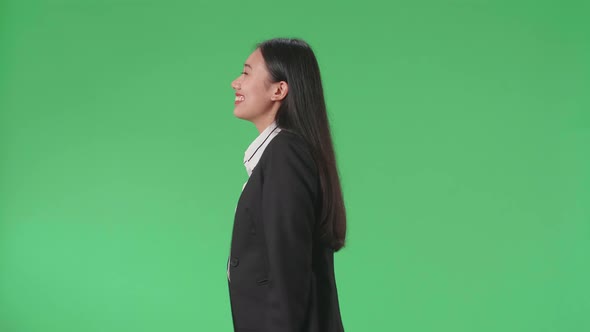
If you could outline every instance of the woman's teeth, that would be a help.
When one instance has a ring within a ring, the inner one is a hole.
[[[242,101],[246,98],[244,96],[236,96],[235,101]]]

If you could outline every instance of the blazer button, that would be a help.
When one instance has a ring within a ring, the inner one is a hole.
[[[230,261],[230,265],[233,267],[234,267],[238,266],[239,262],[239,259],[235,257],[232,257]]]

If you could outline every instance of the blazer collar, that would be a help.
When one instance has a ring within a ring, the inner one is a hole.
[[[274,121],[264,130],[264,131],[260,133],[258,137],[251,143],[245,152],[244,157],[244,164],[249,177],[257,164],[262,156],[263,152],[266,147],[270,142],[281,130]]]

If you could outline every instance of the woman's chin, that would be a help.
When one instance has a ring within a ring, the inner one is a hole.
[[[233,112],[235,117],[242,119],[243,117],[241,113],[234,110],[234,112]]]
[[[252,117],[247,114],[246,114],[242,111],[240,109],[239,105],[236,105],[235,109],[234,107],[234,112],[233,112],[235,117],[245,120],[250,120],[251,118]]]

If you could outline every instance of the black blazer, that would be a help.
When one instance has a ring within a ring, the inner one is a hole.
[[[344,332],[340,314],[334,271],[333,250],[318,241],[315,229],[321,202],[321,194],[317,168],[310,151],[304,140],[292,132],[282,130],[267,146],[243,190],[238,202],[234,221],[229,262],[229,290],[234,330],[244,332]]]

